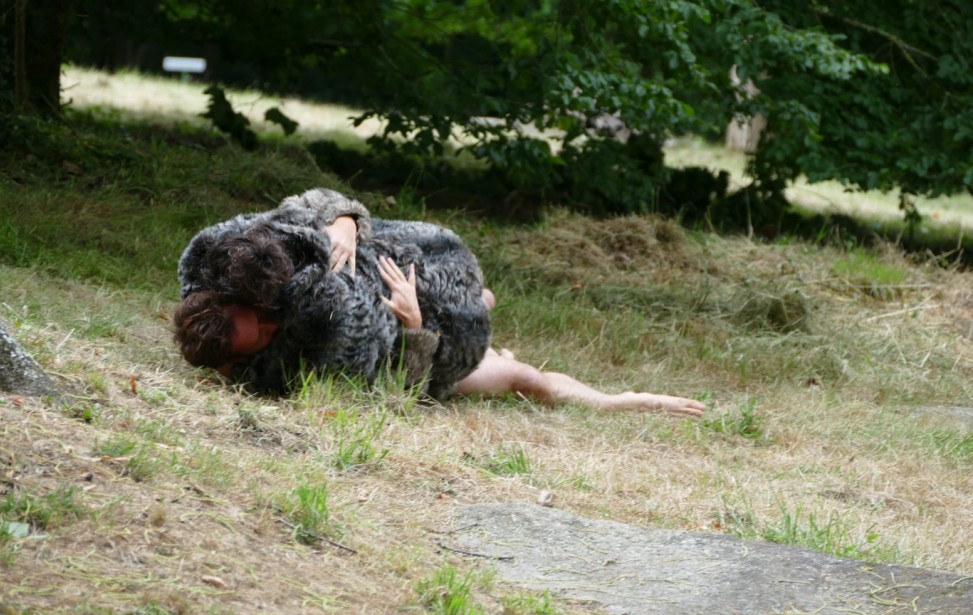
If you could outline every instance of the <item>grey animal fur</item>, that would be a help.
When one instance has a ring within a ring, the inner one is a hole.
[[[233,378],[260,392],[287,393],[291,378],[303,367],[326,373],[340,372],[373,382],[384,365],[400,365],[411,375],[428,372],[428,394],[441,400],[454,393],[455,385],[478,365],[490,344],[490,311],[482,301],[483,277],[475,257],[455,233],[430,223],[371,219],[363,205],[331,190],[313,189],[297,197],[287,197],[277,209],[259,214],[245,214],[201,231],[184,251],[179,267],[183,296],[201,290],[233,291],[221,287],[219,273],[205,270],[206,254],[220,239],[267,223],[295,258],[295,275],[282,294],[275,316],[281,326],[269,347],[248,361],[236,366]],[[380,297],[390,294],[378,274],[378,257],[389,256],[405,271],[413,262],[416,266],[418,300],[423,317],[422,331],[404,331]],[[352,278],[348,269],[336,274],[329,269],[330,243],[323,229],[341,215],[356,215],[359,229],[356,276]]]

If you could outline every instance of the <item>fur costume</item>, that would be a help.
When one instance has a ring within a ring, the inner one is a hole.
[[[330,259],[330,243],[325,236],[323,243],[315,240],[316,231],[322,232],[340,216],[350,216],[354,218],[358,229],[358,241],[367,240],[371,235],[371,225],[370,214],[364,205],[333,190],[312,189],[299,196],[286,197],[277,208],[266,212],[242,214],[202,230],[191,241],[181,256],[178,266],[178,275],[182,285],[181,298],[201,290],[215,290],[229,293],[232,289],[221,288],[219,272],[210,271],[207,267],[206,256],[211,247],[220,240],[231,235],[241,235],[261,224],[266,224],[278,230],[277,236],[290,254],[297,270],[311,263],[328,263]]]
[[[260,214],[245,214],[204,230],[193,239],[180,260],[179,272],[184,295],[209,288],[232,295],[232,289],[221,288],[219,273],[206,270],[206,252],[223,236],[243,233],[257,225],[268,223],[294,260],[295,273],[279,299],[279,307],[273,315],[280,328],[268,348],[234,368],[234,380],[248,383],[257,392],[286,392],[289,377],[294,377],[303,365],[327,373],[339,372],[373,381],[384,365],[402,366],[410,377],[428,372],[428,394],[441,400],[454,392],[456,383],[475,369],[490,344],[490,313],[482,299],[482,274],[474,256],[455,233],[430,223],[369,219],[364,206],[335,192],[318,189],[284,200],[278,209]],[[403,271],[415,263],[417,296],[423,318],[422,330],[403,330],[394,315],[380,299],[390,294],[378,272],[377,259],[389,255]],[[356,276],[329,270],[330,242],[323,230],[340,215],[356,214],[359,227]]]

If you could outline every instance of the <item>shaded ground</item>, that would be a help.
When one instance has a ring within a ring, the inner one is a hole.
[[[558,597],[590,603],[594,609],[618,615],[732,613],[752,615],[777,613],[862,614],[935,613],[942,615],[968,615],[973,607],[973,578],[909,567],[881,565],[827,556],[815,551],[760,542],[745,541],[724,535],[651,529],[609,521],[594,520],[535,505],[499,504],[470,506],[461,510],[456,518],[461,548],[489,559],[501,577],[532,589],[547,590]]]

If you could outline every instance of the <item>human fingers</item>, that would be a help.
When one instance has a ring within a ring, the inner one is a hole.
[[[415,267],[415,263],[410,263],[409,268],[409,274],[407,280],[411,286],[415,287],[416,278]]]
[[[383,271],[385,275],[391,278],[398,279],[403,278],[400,270],[391,258],[386,256],[379,257],[379,264],[381,271]]]
[[[704,415],[704,411],[701,409],[687,406],[682,408],[677,413],[681,415],[692,418],[698,418]]]
[[[345,265],[347,263],[348,257],[347,253],[342,252],[335,250],[332,254],[333,263],[332,268],[332,272],[339,272]]]
[[[390,265],[388,257],[380,256],[377,262],[380,272],[381,273],[386,276],[392,276],[396,268]]]
[[[347,263],[350,267],[351,271],[351,276],[355,278],[356,270],[356,255],[355,251],[351,251],[349,255]]]
[[[705,410],[705,404],[697,400],[663,395],[664,396],[658,396],[656,402],[661,410],[673,415],[696,418],[702,416]]]
[[[705,409],[705,405],[695,400],[684,400],[687,402],[670,409],[670,412],[683,416],[694,418],[701,417],[704,413]]]
[[[380,275],[383,280],[390,289],[394,289],[406,283],[406,279],[399,268],[394,263],[389,257],[380,257],[378,261]]]
[[[382,258],[380,257],[377,261],[378,270],[381,278],[386,285],[390,287],[392,286],[394,282],[387,271],[387,267]]]

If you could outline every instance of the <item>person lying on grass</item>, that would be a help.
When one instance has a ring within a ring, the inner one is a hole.
[[[455,394],[461,396],[495,396],[512,394],[551,406],[570,404],[602,410],[661,411],[684,417],[700,417],[705,409],[704,403],[692,399],[647,393],[627,392],[612,394],[599,391],[565,374],[540,370],[515,359],[509,351],[488,349],[476,369],[457,383]],[[280,329],[262,308],[224,302],[218,292],[203,291],[189,295],[180,305],[173,318],[185,354],[187,341],[207,337],[217,340],[222,353],[210,353],[201,365],[216,369],[225,376],[233,378],[235,364],[259,353],[271,344]],[[382,278],[389,288],[389,297],[383,297],[383,302],[406,330],[422,330],[422,316],[415,290],[415,267],[410,265],[408,276],[389,258],[385,257],[378,262]],[[423,358],[421,351],[405,369],[414,372],[405,379],[413,382],[432,356],[428,351]],[[484,299],[491,308],[496,300],[488,289],[484,294]]]
[[[428,395],[443,399],[454,393],[457,382],[474,371],[489,347],[491,330],[490,311],[484,303],[482,274],[476,258],[456,234],[431,223],[371,219],[363,205],[332,190],[316,189],[285,199],[277,209],[257,214],[244,214],[203,230],[194,237],[180,259],[179,272],[184,299],[200,291],[216,292],[223,302],[254,307],[278,327],[277,335],[264,349],[232,365],[232,379],[247,384],[254,392],[287,393],[290,378],[305,366],[323,373],[342,373],[373,382],[383,365],[404,363],[408,372],[426,380]],[[388,293],[379,273],[378,260],[386,256],[415,269],[418,300],[424,316],[422,328],[403,329],[381,300]],[[221,351],[219,337],[202,335],[182,343],[185,358],[195,365],[216,365],[202,354]],[[409,367],[418,360],[422,367]]]
[[[440,400],[452,394],[521,394],[548,404],[571,402],[604,409],[656,409],[698,417],[704,405],[694,400],[641,393],[604,394],[562,374],[541,371],[477,343],[474,348],[475,363],[469,364],[470,353],[463,354],[465,376],[449,364],[456,352],[441,352],[443,346],[470,347],[468,337],[480,342],[489,336],[489,311],[495,300],[482,286],[482,277],[471,253],[453,233],[431,224],[374,220],[374,236],[355,247],[355,224],[335,228],[355,203],[336,192],[317,189],[286,199],[278,209],[264,214],[248,214],[204,230],[190,244],[179,263],[184,299],[174,319],[183,354],[191,364],[218,368],[224,375],[264,392],[286,392],[285,368],[295,374],[302,364],[326,372],[339,371],[372,379],[381,364],[404,364],[408,382],[439,368],[440,379],[428,392]],[[375,344],[376,338],[389,339],[388,326],[372,326],[397,317],[402,324],[397,343]],[[391,254],[411,262],[409,279],[386,257]],[[417,266],[423,272],[415,305]],[[357,333],[350,336],[353,343],[333,343],[335,338],[348,341],[347,328]],[[375,290],[375,272],[388,287]],[[358,217],[357,232],[372,225]],[[435,322],[425,331],[423,326],[429,313]],[[280,338],[290,338],[283,345],[290,353],[280,353]],[[327,238],[338,248],[330,254]],[[355,277],[354,262],[363,264]],[[466,280],[458,285],[451,275]],[[454,380],[442,379],[445,370]]]

